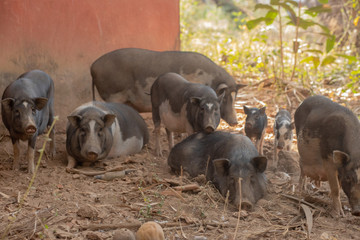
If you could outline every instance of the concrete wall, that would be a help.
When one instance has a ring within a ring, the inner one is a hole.
[[[0,92],[2,93],[6,86],[24,72],[34,69],[40,69],[48,73],[55,82],[55,110],[60,119],[59,125],[63,128],[66,121],[66,117],[76,106],[91,100],[91,80],[89,68],[93,61],[105,53],[119,48],[130,47],[136,47],[157,50],[179,50],[180,46],[179,35],[179,0],[28,0],[0,0]]]

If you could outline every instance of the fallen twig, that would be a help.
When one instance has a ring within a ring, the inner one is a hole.
[[[66,168],[66,170],[68,173],[81,174],[88,176],[94,176],[103,174],[109,172],[117,171],[121,171],[125,169],[125,167],[123,166],[119,166],[112,168],[108,170],[100,171],[83,171],[78,169],[70,168]]]
[[[281,194],[281,196],[285,197],[292,200],[296,201],[296,202],[305,204],[311,207],[320,211],[321,212],[326,212],[325,210],[310,203],[302,199],[289,195],[285,194]]]
[[[188,185],[180,186],[173,187],[174,190],[179,191],[183,191],[181,192],[188,191],[200,191],[200,188],[198,184],[186,184]]]

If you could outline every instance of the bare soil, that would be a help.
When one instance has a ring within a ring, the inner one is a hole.
[[[116,230],[126,227],[135,232],[143,222],[156,221],[163,227],[166,239],[308,239],[360,239],[360,218],[351,215],[346,196],[341,191],[341,198],[345,211],[345,217],[332,217],[328,210],[331,203],[328,184],[324,181],[319,188],[309,182],[307,192],[300,194],[297,190],[299,171],[296,138],[291,152],[281,154],[279,168],[275,171],[271,167],[273,156],[273,121],[278,107],[287,107],[293,113],[303,98],[309,95],[309,91],[293,88],[278,97],[270,84],[263,82],[244,88],[239,95],[237,106],[239,125],[231,128],[223,121],[220,127],[223,131],[242,132],[245,116],[242,110],[243,105],[260,107],[263,103],[267,105],[268,125],[264,147],[264,153],[269,160],[266,172],[268,180],[268,195],[258,202],[252,212],[240,211],[226,201],[213,186],[202,178],[191,179],[186,176],[176,176],[170,173],[167,163],[168,149],[164,130],[162,134],[163,157],[154,156],[153,126],[150,114],[143,114],[151,134],[150,144],[137,155],[105,160],[103,166],[78,167],[80,171],[92,172],[116,167],[135,170],[124,176],[107,181],[77,173],[70,173],[65,170],[66,165],[65,130],[64,124],[57,126],[56,144],[57,156],[51,160],[45,155],[36,174],[36,178],[26,198],[22,200],[30,183],[32,176],[26,172],[27,161],[22,161],[23,168],[19,171],[11,170],[13,154],[10,138],[5,134],[0,138],[0,239],[112,239]],[[347,100],[332,96],[352,109],[359,109],[360,97],[352,97]],[[198,184],[195,191],[176,191],[176,185]],[[37,145],[40,149],[44,139],[40,137]],[[27,148],[24,143],[23,157]]]

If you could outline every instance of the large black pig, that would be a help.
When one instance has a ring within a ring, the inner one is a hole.
[[[117,103],[91,102],[80,106],[73,111],[68,117],[66,146],[68,155],[68,164],[67,168],[72,168],[76,166],[77,162],[84,163],[91,163],[109,157],[114,157],[132,154],[139,152],[148,141],[149,137],[147,126],[142,117],[133,109],[126,105]]]
[[[5,89],[2,98],[2,107],[1,112],[3,121],[10,134],[13,146],[14,156],[13,169],[19,169],[20,148],[19,141],[28,141],[27,159],[28,161],[28,173],[34,173],[34,150],[37,136],[45,132],[50,125],[52,124],[54,115],[53,114],[54,84],[50,76],[44,72],[39,70],[32,70],[21,75]],[[54,128],[50,134],[51,141],[50,146],[51,155],[55,154]]]
[[[168,164],[172,170],[179,173],[182,167],[184,171],[188,172],[192,178],[201,174],[205,174],[207,179],[213,182],[216,187],[224,197],[229,190],[229,200],[239,207],[240,197],[238,179],[241,178],[241,197],[241,207],[248,210],[252,209],[255,203],[266,194],[266,179],[264,174],[267,164],[267,157],[259,156],[258,152],[249,138],[240,134],[233,134],[225,132],[217,131],[209,134],[197,133],[192,135],[176,145],[172,149],[168,158]]]
[[[93,83],[93,94],[95,85],[100,95],[105,101],[112,102],[119,102],[127,104],[133,107],[140,112],[151,112],[151,105],[149,93],[152,85],[158,76],[165,73],[170,72],[178,73],[190,82],[201,83],[211,87],[219,95],[225,93],[224,100],[221,105],[221,116],[225,121],[231,125],[237,124],[236,114],[234,106],[236,96],[239,89],[246,85],[240,84],[236,84],[234,79],[226,71],[204,55],[195,52],[169,51],[160,52],[143,49],[133,48],[124,48],[107,53],[97,59],[91,66],[91,72]]]
[[[298,142],[298,149],[300,157],[300,163],[301,173],[299,185],[300,189],[303,189],[306,176],[317,181],[328,181],[331,189],[332,207],[332,213],[337,215],[341,214],[344,215],[340,200],[340,185],[348,198],[353,214],[359,216],[360,212],[360,123],[356,116],[348,109],[338,104],[323,96],[313,96],[304,100],[302,104],[297,109],[294,115],[296,131]]]
[[[184,133],[191,134],[195,132],[204,131],[209,133],[215,130],[219,124],[220,120],[220,105],[224,96],[224,93],[218,97],[213,89],[202,84],[194,83],[189,82],[178,74],[174,73],[167,73],[160,76],[153,84],[151,90],[152,116],[154,124],[155,140],[155,146],[157,155],[161,155],[160,142],[159,138],[160,132],[160,126],[163,122],[167,132],[170,150],[173,146],[173,132]]]

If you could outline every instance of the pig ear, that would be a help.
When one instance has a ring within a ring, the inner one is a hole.
[[[220,83],[216,89],[216,92],[219,97],[224,91],[225,93],[225,91],[228,87],[226,84],[222,83],[221,84]]]
[[[218,102],[221,104],[225,95],[225,91],[224,90],[221,94],[221,95],[218,96]]]
[[[199,105],[201,101],[201,98],[197,97],[191,97],[190,100],[191,103],[195,105]]]
[[[6,111],[4,112],[11,112],[12,109],[14,105],[15,101],[15,99],[11,98],[5,98],[7,99],[3,99],[1,103],[2,104],[2,108]]]
[[[345,166],[350,160],[350,156],[346,153],[341,151],[335,150],[333,152],[333,162],[334,162],[336,167],[339,168]]]
[[[254,157],[251,161],[251,162],[254,167],[258,172],[262,173],[266,170],[267,164],[267,158],[263,156],[257,156],[259,157]]]
[[[243,107],[244,111],[244,112],[247,116],[250,112],[249,113],[249,108],[244,105]]]
[[[242,88],[248,86],[244,84],[236,84],[236,89],[237,91]]]
[[[223,176],[227,173],[231,163],[230,162],[228,159],[222,158],[224,159],[217,159],[213,160],[213,164],[215,169],[215,171],[218,175]]]
[[[262,115],[265,114],[266,106],[262,108],[261,107],[260,112]]]
[[[110,127],[113,123],[115,120],[116,116],[113,114],[106,114],[103,119],[104,121],[104,123],[106,127]]]
[[[35,106],[37,110],[40,110],[44,108],[48,101],[48,99],[46,98],[35,98],[34,100]]]
[[[82,116],[78,115],[71,115],[73,116],[69,116],[67,117],[70,124],[75,127],[79,127],[80,123],[81,119],[82,121]]]

